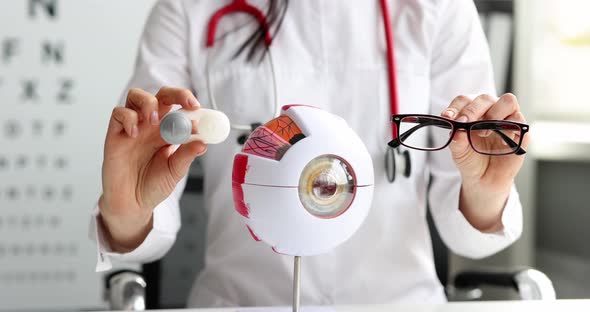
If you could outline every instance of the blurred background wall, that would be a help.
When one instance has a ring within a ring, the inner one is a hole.
[[[137,43],[146,17],[155,0],[0,0],[0,310],[29,309],[89,309],[105,307],[102,298],[102,275],[94,273],[95,247],[87,238],[88,217],[100,192],[100,167],[103,141],[110,110],[117,104],[132,70]],[[590,298],[590,248],[589,211],[590,107],[586,93],[590,68],[590,2],[586,0],[544,0],[488,1],[476,0],[490,44],[499,91],[513,91],[518,97],[531,126],[533,139],[525,167],[517,180],[525,211],[525,233],[515,246],[489,259],[474,261],[450,256],[450,274],[469,267],[485,268],[524,265],[536,266],[553,278],[560,298]],[[182,307],[196,274],[202,266],[204,234],[206,217],[201,207],[202,175],[196,162],[192,169],[187,192],[181,201],[183,225],[177,242],[169,254],[152,272],[161,278],[160,300],[163,306]],[[509,13],[485,14],[490,3],[514,9]]]

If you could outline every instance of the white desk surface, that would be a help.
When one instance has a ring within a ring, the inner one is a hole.
[[[407,312],[506,312],[515,311],[553,312],[590,311],[590,300],[559,300],[555,301],[504,301],[484,302],[452,303],[437,305],[399,305],[395,304],[391,305],[369,305],[310,308],[302,307],[300,312],[390,312],[394,311]],[[196,309],[174,310],[164,310],[162,311],[206,312],[291,312],[291,308],[230,308],[226,309]]]

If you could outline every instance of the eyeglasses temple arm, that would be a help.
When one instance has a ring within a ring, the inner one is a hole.
[[[515,152],[516,155],[522,155],[526,153],[526,150],[525,150],[521,147],[509,137],[501,131],[496,129],[493,129],[493,131],[497,134],[512,148],[514,148],[518,146],[518,148]]]
[[[388,142],[388,145],[393,148],[396,148],[400,146],[401,144],[400,139],[399,141],[399,137],[397,138],[396,138]]]

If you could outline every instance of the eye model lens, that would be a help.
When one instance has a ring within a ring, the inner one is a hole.
[[[335,177],[326,170],[326,171],[320,173],[313,181],[312,186],[313,196],[319,199],[325,199],[323,200],[329,199],[336,194],[338,189],[338,185]]]
[[[354,198],[355,192],[355,178],[354,173],[348,164],[340,158],[332,155],[324,155],[316,158],[309,162],[304,169],[299,182],[299,197],[306,210],[315,216],[322,218],[333,218],[338,216],[345,212],[350,206]]]

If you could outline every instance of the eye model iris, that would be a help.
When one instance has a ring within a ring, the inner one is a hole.
[[[324,155],[311,160],[306,166],[301,175],[299,183],[299,197],[305,209],[314,216],[321,218],[334,218],[345,212],[350,206],[353,200],[356,191],[354,175],[351,168],[345,161],[338,157],[331,155]]]

